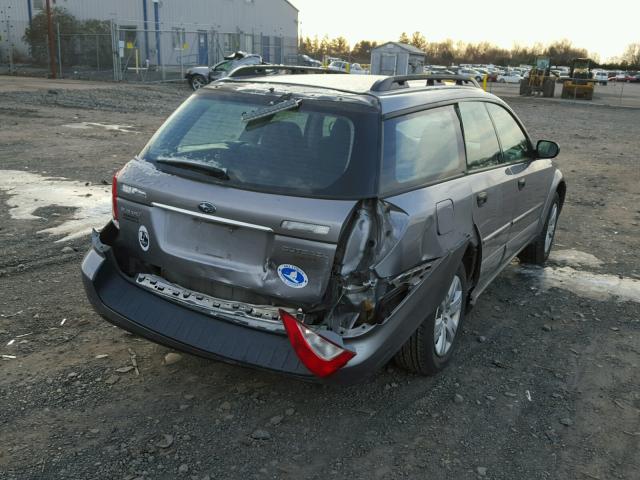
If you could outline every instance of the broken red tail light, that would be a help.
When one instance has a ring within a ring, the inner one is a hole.
[[[326,377],[332,374],[345,365],[356,353],[342,347],[309,329],[292,315],[283,310],[279,310],[280,317],[284,325],[293,348],[300,360],[313,374],[319,377]]]
[[[117,228],[119,226],[118,206],[117,204],[117,178],[119,171],[113,175],[112,184],[112,214],[113,222]]]

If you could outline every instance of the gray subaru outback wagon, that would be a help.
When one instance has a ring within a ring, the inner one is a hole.
[[[505,102],[477,87],[475,81],[455,76],[445,79],[419,75],[397,77],[308,74],[228,78],[198,91],[173,113],[138,156],[123,167],[113,178],[113,220],[92,238],[93,245],[82,262],[82,273],[87,295],[97,311],[111,323],[167,346],[206,357],[281,372],[302,378],[346,383],[361,380],[395,357],[398,365],[421,374],[435,374],[448,364],[456,348],[467,308],[516,255],[524,262],[543,264],[549,255],[566,190],[562,174],[550,159],[560,152],[556,143],[542,140],[534,145],[521,122]]]

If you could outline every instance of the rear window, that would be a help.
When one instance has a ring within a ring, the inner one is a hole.
[[[243,114],[256,112],[283,101],[280,97],[222,92],[204,92],[186,101],[155,135],[141,154],[142,158],[157,163],[159,168],[173,171],[183,169],[193,176],[195,170],[180,161],[196,163],[226,170],[228,179],[210,178],[210,180],[234,187],[265,192],[344,199],[368,197],[375,193],[378,151],[377,131],[379,117],[375,109],[363,105],[303,99],[298,108],[279,112],[268,117],[249,122],[243,120]],[[168,159],[172,165],[165,165]]]

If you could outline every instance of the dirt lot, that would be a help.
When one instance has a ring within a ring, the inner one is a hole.
[[[561,99],[562,88],[562,84],[556,83],[554,98],[544,99],[545,102],[553,102],[569,104],[581,104],[585,106],[610,106],[621,107],[640,108],[640,84],[613,81],[605,85],[596,85],[593,100],[589,102],[585,102],[581,100],[565,99]],[[519,97],[519,84],[489,83],[486,88],[493,93],[508,98]]]
[[[69,89],[62,83],[15,89],[0,79],[0,268],[0,468],[1,479],[157,479],[311,478],[556,479],[640,479],[640,187],[638,130],[640,110],[508,97],[534,137],[558,140],[563,150],[558,161],[568,180],[569,189],[552,262],[543,271],[512,264],[483,295],[468,319],[456,360],[447,372],[433,378],[416,377],[390,365],[365,384],[346,388],[301,383],[288,378],[182,355],[175,364],[165,365],[166,349],[112,327],[91,310],[80,283],[79,266],[88,244],[88,235],[73,236],[93,223],[97,228],[109,214],[108,191],[111,174],[138,151],[167,115],[189,94],[185,86]]]

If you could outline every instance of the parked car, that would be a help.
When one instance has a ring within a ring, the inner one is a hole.
[[[241,66],[263,64],[262,57],[256,54],[249,54],[239,51],[224,57],[224,60],[216,64],[212,67],[200,66],[190,68],[185,72],[185,77],[194,91],[199,89],[213,81],[225,77],[231,71],[236,68]]]
[[[630,83],[633,83],[640,82],[640,73],[636,72],[631,72],[627,74],[626,81]]]
[[[456,72],[443,68],[424,67],[423,71],[425,74],[434,75],[456,75]]]
[[[473,78],[478,82],[482,81],[483,77],[483,74],[474,69],[468,68],[461,68],[457,71],[458,75],[460,75],[467,76]]]
[[[514,83],[519,84],[522,79],[522,75],[514,71],[510,71],[504,73],[497,76],[497,82],[502,83]]]
[[[560,151],[557,144],[543,139],[534,144],[521,122],[505,101],[473,86],[428,87],[422,82],[408,85],[403,77],[325,75],[226,78],[196,92],[176,110],[139,154],[112,178],[113,221],[92,236],[92,246],[81,263],[85,290],[96,311],[113,324],[166,346],[202,356],[289,374],[297,377],[347,383],[362,380],[394,358],[399,365],[419,374],[434,374],[449,364],[459,341],[467,310],[516,255],[521,261],[542,265],[550,253],[566,190],[562,174],[551,160]]]
[[[334,61],[330,63],[328,67],[330,70],[334,70],[352,74],[357,74],[362,75],[368,73],[362,68],[360,64],[356,63],[351,63],[343,61]]]
[[[621,82],[625,82],[627,79],[627,72],[619,71],[618,72],[614,72],[614,74],[613,75],[609,77],[609,81]]]
[[[304,66],[308,66],[320,68],[324,66],[323,65],[321,61],[317,60],[314,59],[305,54],[301,54],[298,58],[298,64]]]
[[[600,85],[607,85],[608,83],[608,73],[604,71],[596,71],[594,72],[593,73],[593,79],[597,81]]]
[[[496,69],[492,69],[488,71],[488,76],[487,78],[489,82],[496,82],[498,77],[501,73],[501,70]]]

